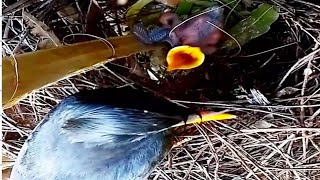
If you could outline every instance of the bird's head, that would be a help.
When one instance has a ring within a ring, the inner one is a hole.
[[[102,145],[109,148],[116,147],[137,141],[154,134],[161,133],[168,134],[173,127],[183,126],[187,124],[199,123],[214,120],[221,120],[235,118],[235,116],[230,114],[210,112],[198,112],[177,105],[163,98],[157,97],[149,93],[146,93],[131,89],[123,88],[118,89],[104,89],[92,91],[85,91],[65,99],[49,114],[49,118],[53,119],[60,128],[62,134],[66,135],[72,143],[83,143],[89,146],[97,146]]]

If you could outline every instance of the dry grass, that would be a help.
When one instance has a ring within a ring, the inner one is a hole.
[[[313,180],[320,179],[320,84],[320,22],[319,18],[320,6],[307,1],[295,0],[290,3],[280,0],[271,0],[270,2],[280,7],[280,22],[286,26],[288,31],[282,32],[290,34],[290,42],[283,41],[282,45],[271,50],[265,50],[259,53],[247,51],[241,58],[251,58],[263,55],[268,58],[262,66],[266,66],[280,52],[276,49],[284,49],[287,44],[292,43],[296,48],[291,53],[297,53],[296,59],[290,59],[291,63],[283,67],[283,71],[276,81],[277,86],[268,98],[255,90],[248,92],[241,88],[237,95],[243,99],[228,101],[211,101],[207,98],[205,102],[199,99],[195,101],[175,100],[175,102],[206,109],[226,109],[239,115],[238,120],[226,121],[220,121],[187,127],[183,129],[177,129],[177,144],[151,175],[150,179],[224,179],[228,180],[249,179],[276,179],[283,180],[292,179],[303,180],[308,179]],[[62,98],[84,89],[93,89],[102,87],[121,86],[127,86],[133,84],[143,85],[154,91],[164,86],[163,84],[151,83],[148,76],[140,77],[131,73],[146,70],[138,63],[127,63],[138,58],[134,56],[115,64],[108,64],[91,71],[63,80],[34,92],[15,106],[4,111],[2,123],[3,142],[2,147],[3,155],[14,160],[25,139],[32,130],[42,119]],[[37,42],[45,38],[33,35],[29,32],[22,17],[17,16],[4,18],[7,31],[14,32],[14,38],[5,38],[5,32],[3,43],[4,55],[36,50]],[[121,14],[111,10],[113,19],[121,19]],[[70,33],[75,31],[65,19],[66,27]],[[120,28],[119,24],[111,20],[114,27]],[[120,35],[119,31],[107,32]],[[110,11],[107,5],[105,10]],[[56,34],[60,37],[66,35]],[[182,79],[184,74],[176,74],[180,75]],[[22,26],[13,25],[18,23]]]

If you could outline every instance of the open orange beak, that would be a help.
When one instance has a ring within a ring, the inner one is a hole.
[[[171,71],[181,69],[191,69],[199,66],[204,62],[205,56],[204,54],[199,47],[194,47],[183,45],[185,46],[180,46],[173,48],[168,52],[167,56],[167,60],[168,66],[167,71]]]

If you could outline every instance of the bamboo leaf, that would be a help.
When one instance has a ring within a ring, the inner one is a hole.
[[[142,8],[146,6],[148,4],[152,2],[154,0],[138,0],[137,2],[130,7],[126,14],[126,18],[135,16],[140,12]]]
[[[53,83],[59,80],[79,73],[93,68],[98,65],[115,59],[129,56],[134,53],[152,50],[161,47],[161,45],[145,45],[139,42],[136,38],[131,35],[127,36],[116,37],[108,39],[115,49],[115,55],[113,59],[111,57],[113,53],[112,49],[102,42],[97,40],[48,49],[17,55],[14,57],[4,57],[2,61],[3,72],[2,81],[3,84],[2,99],[3,108],[7,108],[12,106],[32,91]]]
[[[158,2],[164,4],[173,8],[177,7],[178,3],[179,4],[181,0],[155,0]]]
[[[229,5],[226,5],[230,7],[230,8],[234,8],[235,11],[239,11],[243,10],[241,6],[239,5],[238,0],[220,0],[224,3]]]
[[[192,8],[193,5],[194,4],[186,0],[182,0],[176,10],[175,13],[180,16],[181,15],[188,15],[190,12]]]
[[[264,34],[269,31],[271,24],[275,22],[278,19],[279,15],[277,11],[277,8],[271,5],[267,4],[261,4],[258,8],[253,11],[249,17],[241,21],[228,31],[228,33],[236,39],[242,45],[246,44],[247,42]],[[235,41],[230,38],[225,41],[223,45],[223,49],[231,50],[232,49],[238,47]]]
[[[193,4],[201,6],[203,9],[204,7],[207,8],[212,7],[216,5],[217,5],[217,3],[212,1],[204,0],[188,0],[188,2],[193,3]]]

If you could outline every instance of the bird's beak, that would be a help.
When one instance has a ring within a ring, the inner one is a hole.
[[[223,120],[234,119],[238,117],[236,115],[220,112],[207,111],[203,111],[198,114],[200,115],[195,114],[191,115],[190,114],[186,122],[186,124],[190,124],[206,122],[211,121]]]
[[[189,115],[189,116],[186,122],[181,122],[173,126],[173,127],[177,127],[182,126],[186,124],[191,124],[207,122],[212,121],[224,120],[235,119],[238,117],[235,115],[222,112],[205,111],[201,111],[199,114],[195,114]]]
[[[199,47],[194,47],[188,46],[184,45],[186,46],[180,46],[173,48],[168,52],[167,56],[167,60],[168,66],[167,71],[171,71],[181,69],[191,69],[199,66],[204,62],[205,56],[204,54]]]

